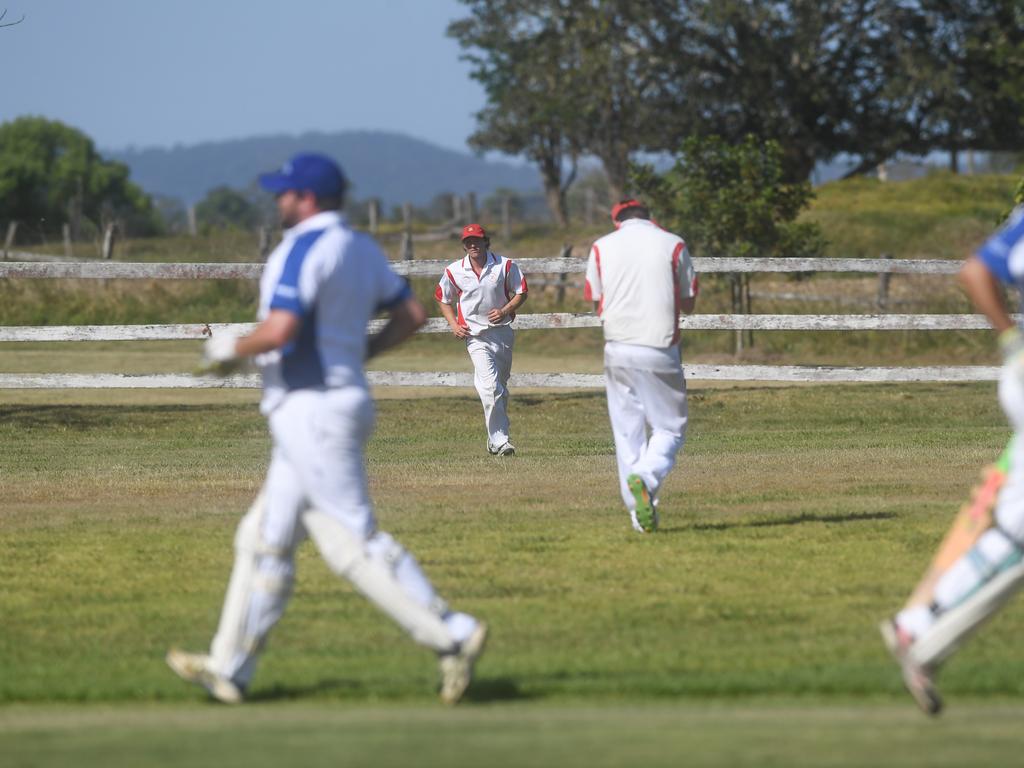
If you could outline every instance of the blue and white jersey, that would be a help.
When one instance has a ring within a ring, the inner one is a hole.
[[[256,356],[263,378],[262,412],[269,413],[280,403],[287,393],[298,389],[367,386],[363,367],[366,353],[368,323],[378,312],[401,304],[412,295],[407,283],[392,271],[385,255],[370,236],[351,230],[338,212],[320,212],[286,231],[282,241],[269,257],[260,282],[259,320],[265,319],[273,309],[295,313],[302,321],[296,337],[284,348]]]
[[[1024,206],[1020,206],[1013,211],[1005,224],[979,248],[976,255],[998,280],[1024,289]]]

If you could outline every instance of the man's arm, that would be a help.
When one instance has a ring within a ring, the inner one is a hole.
[[[301,325],[301,318],[290,310],[274,309],[268,315],[250,334],[237,338],[232,335],[217,335],[210,338],[204,343],[204,354],[205,362],[200,372],[218,375],[228,375],[239,367],[241,359],[285,346],[298,332]]]
[[[453,334],[456,338],[464,339],[470,337],[470,332],[468,328],[458,324],[457,317],[454,307],[450,304],[438,301],[439,307]]]
[[[367,359],[374,357],[406,340],[416,332],[426,322],[427,316],[423,306],[413,295],[391,310],[389,321],[382,330],[369,338],[367,346]]]
[[[695,308],[697,297],[695,296],[681,298],[680,309],[682,313],[687,315],[692,314]]]
[[[248,357],[281,348],[290,342],[297,334],[301,326],[301,318],[290,310],[272,309],[264,320],[260,322],[250,334],[237,339],[235,347],[235,357]]]
[[[488,318],[491,323],[500,323],[504,318],[517,311],[520,306],[526,301],[528,293],[520,293],[514,295],[504,306],[499,309],[492,309],[488,314]]]
[[[959,279],[971,301],[978,311],[985,315],[997,333],[1002,333],[1015,325],[1006,307],[998,280],[983,262],[976,256],[970,256],[959,271]]]

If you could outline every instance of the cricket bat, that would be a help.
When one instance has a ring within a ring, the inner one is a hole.
[[[969,500],[960,510],[923,577],[912,593],[906,604],[906,608],[921,605],[927,605],[932,602],[935,585],[946,570],[974,545],[983,532],[992,526],[995,503],[1006,478],[1014,442],[1012,438],[997,461],[983,470],[981,482],[973,488]]]

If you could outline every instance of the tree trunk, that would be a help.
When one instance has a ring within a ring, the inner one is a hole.
[[[560,164],[556,158],[546,158],[539,163],[547,205],[556,223],[563,228],[568,227],[569,221],[565,189],[562,183],[562,176]]]
[[[955,147],[950,150],[950,155],[949,170],[954,174],[959,174],[959,150]]]
[[[567,228],[569,223],[566,195],[562,190],[559,184],[552,186],[545,179],[544,187],[546,201],[550,211],[557,225],[563,228]]]
[[[627,193],[629,173],[629,162],[628,153],[623,154],[610,151],[602,154],[601,161],[608,180],[610,198],[613,203],[625,199]]]

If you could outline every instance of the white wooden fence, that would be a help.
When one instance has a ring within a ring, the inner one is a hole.
[[[688,378],[702,380],[812,382],[943,382],[995,380],[999,368],[986,366],[870,367],[727,365],[686,365]],[[961,314],[761,315],[699,314],[682,318],[680,325],[683,330],[930,330],[976,330],[990,327],[983,316]],[[258,279],[264,265],[253,263],[157,263],[0,261],[0,278],[123,279]],[[945,260],[725,258],[696,258],[694,264],[699,273],[757,272],[842,272],[950,275],[959,270],[959,263]],[[217,333],[250,331],[254,324],[206,324],[0,327],[0,342],[171,340],[201,339]],[[259,386],[258,377],[250,374],[218,379],[186,375],[56,374],[0,374],[0,388],[231,388]],[[448,372],[372,372],[370,383],[395,386],[472,387],[472,375]],[[578,388],[603,386],[602,375],[552,373],[548,374],[514,374],[510,383],[515,388],[532,387]],[[593,314],[546,313],[520,315],[515,322],[518,329],[588,328],[600,326]],[[518,259],[526,274],[581,273],[586,263],[580,259]],[[434,277],[442,273],[446,261],[402,261],[391,264],[398,273],[410,276]],[[439,334],[448,330],[444,319],[431,319],[421,332]],[[371,331],[383,322],[373,321]]]

